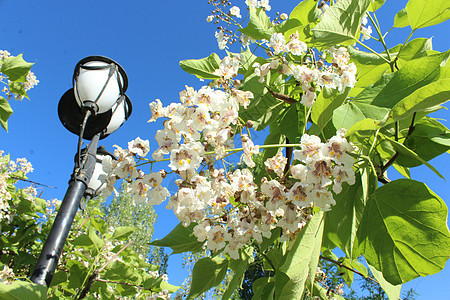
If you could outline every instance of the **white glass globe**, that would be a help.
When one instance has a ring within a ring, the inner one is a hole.
[[[123,86],[123,78],[117,69],[108,81],[111,65],[102,61],[91,61],[84,64],[80,67],[78,76],[75,80],[74,87],[75,98],[80,107],[83,107],[83,102],[88,101],[96,102],[98,109],[97,113],[103,113],[109,110],[113,107],[120,96],[119,84]],[[86,69],[82,66],[93,67],[103,67],[99,69]],[[105,85],[107,85],[100,97],[98,97]]]

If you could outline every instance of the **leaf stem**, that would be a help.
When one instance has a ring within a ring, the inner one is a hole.
[[[371,52],[376,55],[380,58],[384,60],[386,63],[390,64],[391,62],[387,59],[371,48],[363,43],[356,39],[355,39],[357,43],[364,47]]]

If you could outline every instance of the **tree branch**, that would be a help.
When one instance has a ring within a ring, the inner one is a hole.
[[[295,103],[298,102],[297,100],[288,96],[287,95],[276,92],[273,91],[269,89],[270,88],[266,86],[267,89],[272,96],[290,105]]]

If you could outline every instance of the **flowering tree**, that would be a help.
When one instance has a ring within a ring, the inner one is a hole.
[[[449,98],[450,77],[446,63],[450,52],[441,53],[432,49],[431,39],[421,38],[410,40],[413,33],[421,28],[441,23],[449,18],[449,2],[412,0],[395,17],[394,28],[410,26],[412,32],[403,43],[389,50],[376,17],[376,10],[384,4],[383,0],[302,1],[289,15],[280,14],[273,21],[266,15],[271,8],[268,1],[246,0],[248,15],[242,22],[241,9],[225,1],[209,0],[216,9],[206,21],[223,24],[216,33],[219,48],[227,53],[221,58],[216,52],[205,58],[180,61],[182,69],[210,83],[197,90],[187,86],[180,94],[180,101],[164,107],[159,99],[151,103],[151,123],[163,117],[163,129],[158,130],[155,137],[159,147],[153,151],[151,159],[145,157],[150,152],[149,141],[138,138],[128,144],[128,149],[116,148],[115,155],[120,159],[104,161],[104,168],[110,175],[103,178],[113,192],[116,179],[123,178],[131,182],[130,188],[136,202],[149,201],[154,204],[161,204],[170,195],[162,183],[168,172],[176,174],[178,190],[169,198],[168,209],[172,209],[181,223],[168,235],[152,244],[171,247],[174,253],[207,249],[211,255],[196,262],[188,298],[193,298],[220,283],[230,268],[235,274],[222,298],[228,298],[240,285],[247,266],[252,263],[255,250],[264,256],[264,264],[273,276],[261,278],[252,285],[256,298],[299,299],[306,293],[326,299],[327,291],[314,280],[319,258],[334,262],[342,268],[346,283],[351,284],[354,272],[367,276],[367,267],[358,260],[364,257],[375,279],[392,299],[398,299],[402,282],[441,271],[450,255],[450,235],[447,224],[446,203],[423,183],[410,178],[409,168],[424,165],[442,177],[427,161],[449,150],[449,130],[429,114],[440,109]],[[166,170],[145,173],[142,166],[163,161],[169,162]],[[268,133],[262,145],[256,145],[251,137],[254,130]],[[227,159],[238,154],[241,162],[233,171],[227,170]],[[369,39],[377,40],[384,49],[380,54],[363,42]],[[386,171],[393,167],[405,178],[391,181]],[[231,52],[232,44],[239,40],[243,49],[238,53]],[[337,247],[346,255],[339,259],[330,251]]]
[[[241,9],[226,1],[210,0],[215,12],[206,20],[221,25],[215,35],[222,55],[214,53],[205,58],[180,61],[183,70],[209,82],[198,90],[188,86],[180,93],[179,102],[164,107],[159,99],[150,104],[152,122],[164,118],[163,126],[155,136],[158,146],[148,159],[150,141],[137,138],[124,149],[118,146],[114,153],[118,160],[104,159],[103,169],[109,174],[101,178],[113,194],[117,180],[124,179],[136,205],[143,202],[159,205],[169,197],[167,208],[173,210],[180,222],[164,239],[154,241],[153,245],[170,247],[174,253],[207,251],[209,255],[195,262],[188,298],[194,298],[220,283],[230,269],[234,274],[222,297],[227,300],[240,285],[246,269],[253,261],[257,252],[270,276],[257,279],[252,287],[256,299],[294,299],[313,296],[341,298],[335,289],[325,289],[320,283],[317,267],[320,259],[338,264],[348,285],[353,281],[353,272],[367,277],[367,266],[390,299],[398,299],[402,282],[441,271],[450,255],[450,234],[447,224],[447,208],[442,199],[421,182],[411,179],[409,168],[424,165],[443,177],[428,161],[450,149],[450,130],[429,114],[440,109],[450,96],[450,74],[447,62],[450,52],[439,52],[432,49],[431,39],[420,38],[411,40],[412,34],[421,28],[444,22],[449,18],[450,4],[442,0],[411,0],[395,17],[394,28],[410,26],[411,33],[402,44],[389,49],[376,17],[376,10],[384,4],[384,0],[301,1],[289,15],[281,14],[272,20],[267,16],[271,8],[268,0],[246,0],[247,17],[242,18]],[[130,261],[112,263],[105,262],[89,269],[101,272],[110,264],[112,278],[124,273],[130,265],[135,268],[124,286],[131,286],[134,278],[145,285],[158,282]],[[106,231],[101,224],[90,227],[73,241],[89,243],[89,258],[98,264],[101,240],[115,234]],[[169,173],[176,178],[177,190],[172,196],[162,183]],[[364,43],[369,39],[378,41],[384,50],[379,53]],[[164,170],[145,172],[157,162],[169,162]],[[386,171],[396,169],[404,178],[390,181]],[[113,297],[107,287],[97,285],[96,294]],[[159,281],[157,288],[165,296],[163,288],[176,289]],[[232,52],[233,44],[239,40],[242,46],[240,51]],[[331,251],[338,247],[346,256],[339,258]],[[228,162],[237,156],[240,162],[231,168]],[[255,133],[268,135],[259,143]],[[80,299],[85,291],[77,289],[75,293]],[[122,253],[124,246],[117,246],[116,255]],[[73,292],[70,284],[64,294]],[[81,266],[73,262],[73,269]]]

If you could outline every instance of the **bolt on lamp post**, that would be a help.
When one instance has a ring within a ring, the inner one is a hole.
[[[102,172],[101,161],[106,155],[113,156],[101,147],[97,149],[99,140],[104,138],[115,131],[127,120],[131,113],[132,107],[130,99],[125,95],[128,85],[127,75],[122,67],[114,61],[106,57],[100,56],[90,56],[83,59],[76,65],[73,77],[73,88],[69,89],[61,98],[58,107],[58,115],[63,125],[71,132],[79,136],[77,153],[75,157],[75,167],[69,185],[58,212],[31,277],[31,281],[37,284],[49,286],[55,271],[65,243],[83,195],[87,201],[98,193],[102,186],[97,176]],[[83,138],[91,141],[85,149],[81,149]]]

